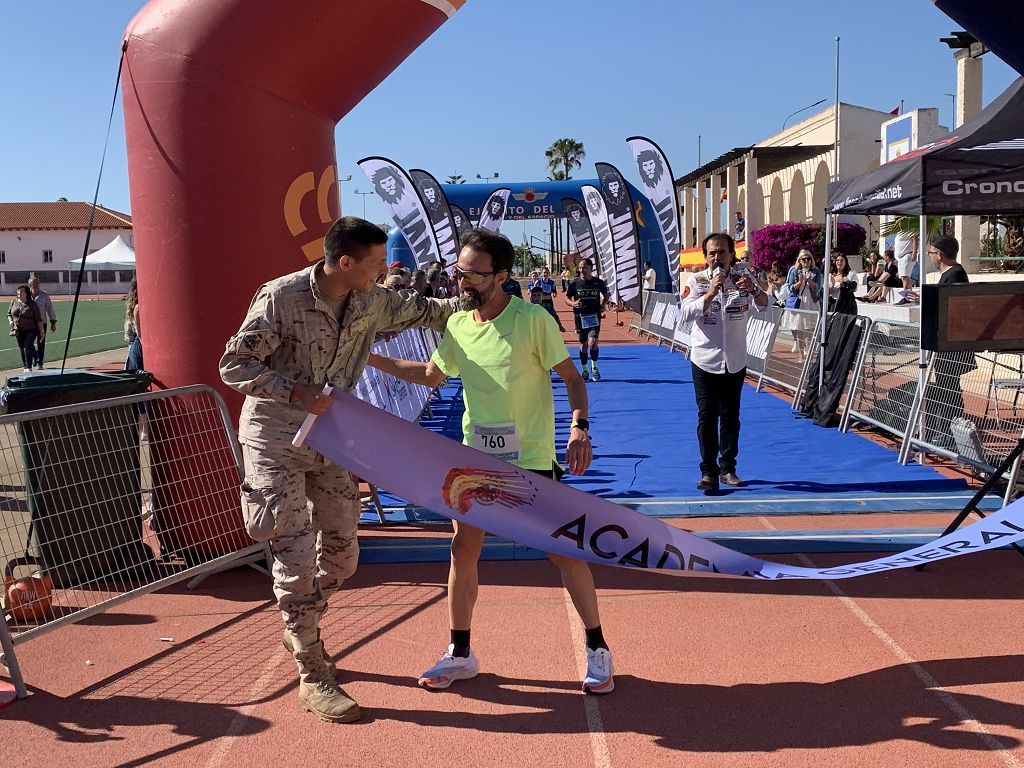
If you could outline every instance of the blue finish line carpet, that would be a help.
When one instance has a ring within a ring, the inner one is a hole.
[[[964,479],[949,479],[927,466],[898,464],[897,453],[858,435],[821,427],[792,413],[788,402],[746,383],[742,394],[740,451],[737,472],[747,485],[708,497],[694,487],[699,477],[699,452],[696,439],[696,412],[690,363],[683,355],[650,345],[615,345],[602,349],[599,364],[603,380],[588,383],[594,462],[582,477],[564,476],[563,481],[581,490],[620,502],[649,515],[670,517],[687,516],[817,514],[961,509],[972,496]],[[461,440],[462,399],[459,384],[454,380],[443,391],[443,401],[432,401],[433,418],[423,418],[423,426]],[[557,374],[553,376],[556,417],[556,444],[562,461],[570,418],[565,388]],[[385,507],[405,507],[405,502],[381,492]],[[994,498],[985,508],[999,508]]]

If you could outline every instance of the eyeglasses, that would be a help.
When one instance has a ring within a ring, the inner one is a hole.
[[[487,277],[497,273],[493,271],[487,272],[481,272],[469,270],[464,270],[456,266],[453,270],[453,278],[456,282],[464,280],[471,285],[482,285]]]
[[[813,260],[809,257],[801,257],[799,260],[803,262],[804,261],[811,261]]]

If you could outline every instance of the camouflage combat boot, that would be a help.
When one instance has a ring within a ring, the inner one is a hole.
[[[300,647],[298,638],[285,628],[281,645],[290,653],[294,654]],[[330,670],[332,675],[337,675],[337,668],[334,662],[330,658],[320,640],[319,629],[317,635],[317,643],[315,647],[319,647],[321,654],[321,659],[327,666]]]
[[[328,722],[345,723],[357,720],[361,715],[360,707],[341,688],[322,659],[323,649],[320,641],[312,645],[294,652],[294,657],[299,668],[300,680],[298,697],[303,708]]]

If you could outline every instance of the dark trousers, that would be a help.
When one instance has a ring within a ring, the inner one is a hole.
[[[38,336],[38,330],[32,329],[30,330],[19,330],[16,336],[17,342],[19,347],[24,368],[31,368],[35,355],[35,343]]]
[[[44,362],[45,346],[46,345],[45,336],[39,336],[35,346],[34,355],[34,362],[37,367],[42,367]]]
[[[700,472],[714,477],[727,472],[735,472],[738,452],[740,399],[745,375],[745,368],[735,373],[708,373],[691,362],[695,396],[698,409],[697,436],[701,454]]]

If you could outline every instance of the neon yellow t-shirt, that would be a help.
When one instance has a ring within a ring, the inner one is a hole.
[[[550,376],[551,369],[568,358],[568,353],[554,320],[542,306],[528,303],[517,297],[511,297],[508,306],[492,321],[476,322],[471,311],[455,312],[449,319],[444,337],[432,356],[433,363],[447,376],[461,376],[465,409],[463,420],[464,443],[471,446],[489,432],[511,438],[503,429],[514,423],[518,450],[518,459],[493,449],[488,451],[525,469],[550,470],[554,461],[554,410]]]

